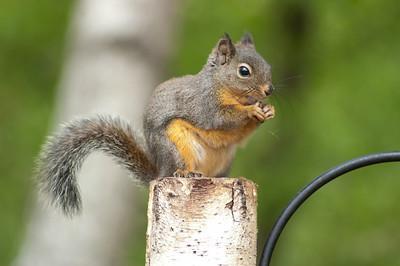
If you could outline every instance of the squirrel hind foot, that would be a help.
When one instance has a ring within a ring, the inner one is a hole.
[[[204,176],[203,173],[191,171],[183,169],[177,169],[173,174],[173,176],[179,178],[177,177],[186,178],[202,177]]]

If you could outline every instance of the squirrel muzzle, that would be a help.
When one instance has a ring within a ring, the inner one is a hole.
[[[245,105],[252,105],[258,102],[259,102],[263,101],[266,97],[270,96],[274,90],[274,86],[271,84],[263,84],[265,85],[261,85],[257,91],[254,91],[254,93],[247,95],[246,96],[244,100],[243,98],[240,102]]]
[[[274,90],[275,89],[273,85],[272,84],[272,83],[268,84],[265,84],[261,86],[260,85],[260,90],[263,95],[265,95],[265,97],[270,96]]]

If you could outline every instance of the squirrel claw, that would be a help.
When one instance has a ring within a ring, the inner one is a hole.
[[[263,107],[264,117],[265,115],[265,120],[273,118],[275,115],[275,108],[271,105],[267,105]]]
[[[189,172],[189,175],[192,177],[203,177],[203,174],[199,172]]]
[[[258,122],[264,122],[265,118],[264,109],[263,111],[264,106],[259,102],[258,102],[253,105],[249,106],[250,109],[249,110],[248,117]]]
[[[266,120],[270,119],[274,117],[275,111],[274,107],[271,105],[264,105],[263,103],[259,102],[258,102],[255,104],[250,106],[249,113],[250,114],[248,114],[250,118],[260,123],[262,123]]]
[[[185,178],[202,177],[203,175],[202,173],[198,172],[188,171],[190,170],[177,169],[173,174],[173,176],[179,178],[177,177]]]
[[[179,178],[180,177],[184,177],[184,172],[183,174],[184,171],[180,169],[176,170],[173,174],[173,177]]]

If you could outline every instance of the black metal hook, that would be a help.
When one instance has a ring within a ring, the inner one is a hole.
[[[264,247],[259,266],[269,266],[272,256],[275,247],[280,235],[291,217],[302,204],[315,192],[323,186],[339,176],[354,170],[370,165],[391,162],[396,162],[400,161],[400,152],[388,152],[384,153],[380,153],[368,155],[348,161],[329,170],[316,178],[298,193],[284,210],[275,223],[271,231]]]

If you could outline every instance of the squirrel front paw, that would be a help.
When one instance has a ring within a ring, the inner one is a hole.
[[[273,106],[269,104],[268,104],[263,107],[263,111],[265,116],[265,120],[272,119],[275,115],[275,110],[274,106]]]
[[[264,105],[260,102],[258,102],[253,105],[249,106],[249,110],[248,114],[249,118],[250,118],[258,122],[263,122],[266,120],[273,118],[275,114],[275,110],[273,106],[268,104],[269,105]]]

